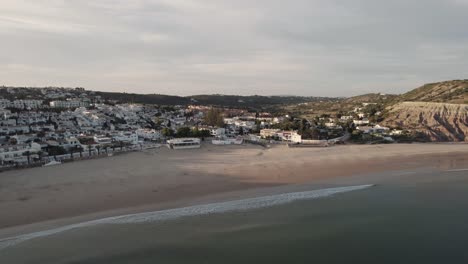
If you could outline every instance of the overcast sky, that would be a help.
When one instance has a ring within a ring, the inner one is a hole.
[[[0,84],[19,86],[52,86],[83,87],[94,90],[186,95],[214,93],[233,94],[347,96],[371,92],[401,93],[428,82],[468,78],[468,0],[276,0],[79,0],[0,0]]]

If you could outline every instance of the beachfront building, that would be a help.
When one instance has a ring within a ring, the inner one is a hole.
[[[95,142],[100,145],[108,145],[112,143],[112,138],[105,136],[94,136],[94,142]]]
[[[223,137],[226,133],[226,129],[224,128],[212,128],[210,129],[210,133],[212,136],[219,137]]]
[[[274,138],[279,140],[286,141],[291,141],[292,137],[294,133],[297,134],[295,131],[286,130],[274,129],[262,129],[260,132],[260,134],[261,138],[266,139]]]
[[[137,136],[146,140],[157,140],[161,139],[161,132],[154,129],[138,129],[137,131],[136,129],[136,134],[139,135]]]
[[[168,140],[167,143],[168,148],[173,149],[189,149],[200,148],[201,146],[201,142],[199,138],[180,138],[176,139]]]
[[[0,161],[2,165],[6,163],[23,163],[27,162],[28,158],[31,154],[37,153],[41,150],[41,146],[38,144],[33,142],[29,144],[7,145],[0,146]]]
[[[292,136],[295,132],[297,135],[297,132],[293,131],[280,131],[276,134],[279,138],[280,139],[284,141],[291,141]]]
[[[277,135],[281,130],[279,129],[262,129],[260,132],[260,136],[263,138],[269,138],[276,137]]]
[[[136,133],[127,131],[126,132],[122,132],[116,133],[113,134],[112,137],[114,141],[128,143],[134,145],[138,144],[138,136]]]
[[[294,143],[298,144],[302,143],[302,136],[296,132],[295,132],[291,134],[291,142]]]
[[[212,144],[217,145],[239,145],[243,144],[244,139],[240,136],[239,136],[235,138],[222,137],[224,138],[216,138],[212,140]]]
[[[383,134],[388,132],[391,130],[387,127],[385,127],[378,125],[377,125],[373,127],[371,126],[358,126],[356,129],[366,134],[373,134],[371,133]]]

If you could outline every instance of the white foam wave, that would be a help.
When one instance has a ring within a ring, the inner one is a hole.
[[[356,186],[340,187],[301,192],[288,193],[254,198],[232,201],[193,206],[181,208],[158,211],[134,214],[112,217],[70,225],[58,228],[2,239],[0,241],[0,250],[7,248],[28,240],[51,235],[74,229],[104,224],[121,224],[140,223],[166,221],[176,219],[183,217],[240,211],[262,208],[280,205],[293,202],[293,201],[313,199],[328,197],[336,194],[365,189],[374,185],[360,185]]]

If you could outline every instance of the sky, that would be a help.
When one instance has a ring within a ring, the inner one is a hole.
[[[39,86],[82,87],[92,90],[183,95],[206,94],[337,96],[350,96],[372,92],[401,93],[430,82],[468,78],[468,0],[254,0],[69,0],[0,0],[0,85],[19,86]]]

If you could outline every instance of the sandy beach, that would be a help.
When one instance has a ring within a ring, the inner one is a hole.
[[[372,178],[372,173],[413,169],[443,170],[468,169],[468,144],[407,144],[379,145],[346,145],[327,148],[308,148],[290,149],[284,146],[275,146],[267,149],[252,145],[234,146],[216,146],[204,144],[201,149],[173,151],[166,148],[125,154],[102,159],[74,162],[56,166],[4,172],[0,174],[0,238],[66,223],[70,223],[127,213],[171,208],[214,201],[222,201],[278,192],[285,188],[298,188],[309,184],[326,185],[341,183],[367,183],[378,184],[382,179]],[[361,178],[351,178],[359,174]]]

